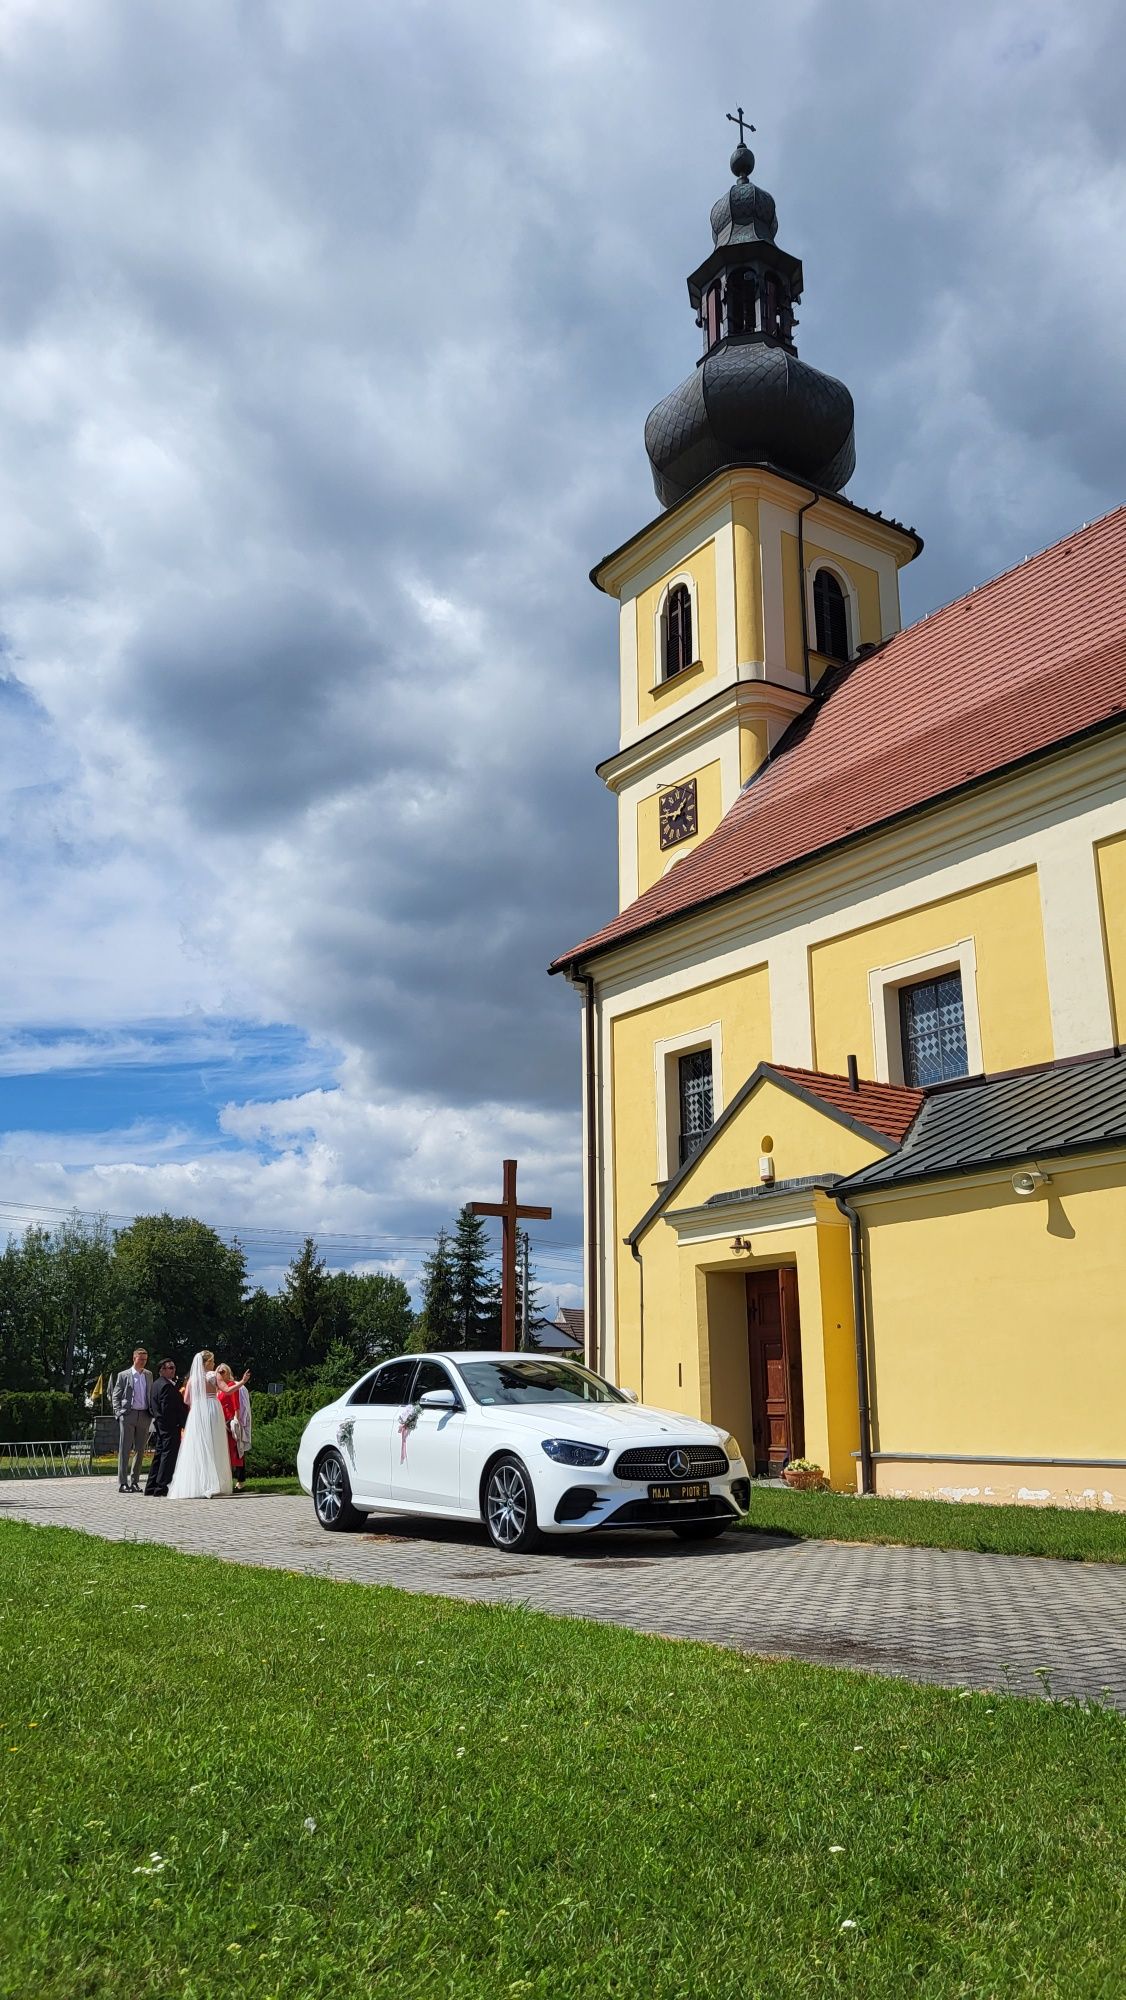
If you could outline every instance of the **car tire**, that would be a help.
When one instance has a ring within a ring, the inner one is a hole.
[[[542,1539],[537,1523],[534,1493],[531,1480],[526,1468],[518,1457],[508,1453],[491,1465],[485,1482],[482,1511],[486,1528],[494,1548],[503,1553],[525,1553],[541,1545]]]
[[[365,1517],[353,1506],[351,1487],[347,1470],[341,1455],[334,1450],[329,1450],[319,1459],[313,1474],[313,1499],[316,1516],[321,1527],[328,1532],[346,1531],[361,1524]]]
[[[673,1531],[678,1538],[688,1541],[705,1541],[717,1539],[727,1531],[731,1523],[726,1520],[702,1520],[674,1524]]]

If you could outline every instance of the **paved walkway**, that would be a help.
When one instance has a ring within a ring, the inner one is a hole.
[[[951,1685],[1041,1694],[1045,1669],[1054,1696],[1110,1699],[1126,1710],[1126,1568],[945,1551],[809,1542],[733,1533],[717,1544],[691,1548],[669,1535],[605,1536],[595,1541],[562,1542],[535,1556],[503,1557],[493,1551],[480,1528],[373,1516],[367,1532],[329,1535],[318,1528],[308,1499],[244,1495],[229,1500],[174,1503],[118,1494],[110,1479],[89,1478],[0,1485],[0,1517],[64,1525],[113,1540],[143,1540],[257,1565],[476,1601],[524,1603],[530,1607],[743,1650]]]

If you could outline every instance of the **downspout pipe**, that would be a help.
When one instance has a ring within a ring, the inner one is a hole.
[[[597,1180],[596,1026],[595,983],[593,976],[575,969],[573,977],[583,994],[584,1028],[585,1171],[585,1183],[587,1191],[585,1303],[586,1364],[598,1373],[599,1353],[598,1292],[598,1234],[599,1192]]]
[[[627,1239],[632,1254],[637,1264],[639,1283],[639,1400],[644,1403],[645,1312],[644,1277],[643,1259],[637,1241],[632,1237]]]
[[[804,505],[797,510],[797,548],[799,571],[799,599],[800,603],[804,686],[807,694],[812,692],[805,567],[804,540],[804,516],[816,503],[819,496],[815,492]]]
[[[834,1202],[848,1223],[850,1231],[853,1310],[860,1442],[861,1493],[868,1496],[874,1491],[866,1312],[865,1307],[862,1236],[859,1214],[843,1195],[834,1193]]]

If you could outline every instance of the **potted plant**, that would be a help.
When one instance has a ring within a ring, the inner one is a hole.
[[[807,1458],[797,1458],[791,1460],[783,1467],[782,1478],[787,1485],[796,1490],[822,1490],[828,1485],[823,1468]]]

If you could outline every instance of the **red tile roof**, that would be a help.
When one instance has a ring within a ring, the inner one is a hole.
[[[794,722],[772,758],[748,784],[713,833],[609,924],[553,962],[554,972],[982,779],[1126,714],[1126,510],[1125,506],[913,626],[826,682],[827,692]]]
[[[763,1067],[768,1074],[772,1071],[833,1109],[855,1119],[899,1144],[906,1135],[925,1099],[925,1093],[918,1089],[861,1080],[855,1090],[851,1086],[848,1077],[769,1062]]]

